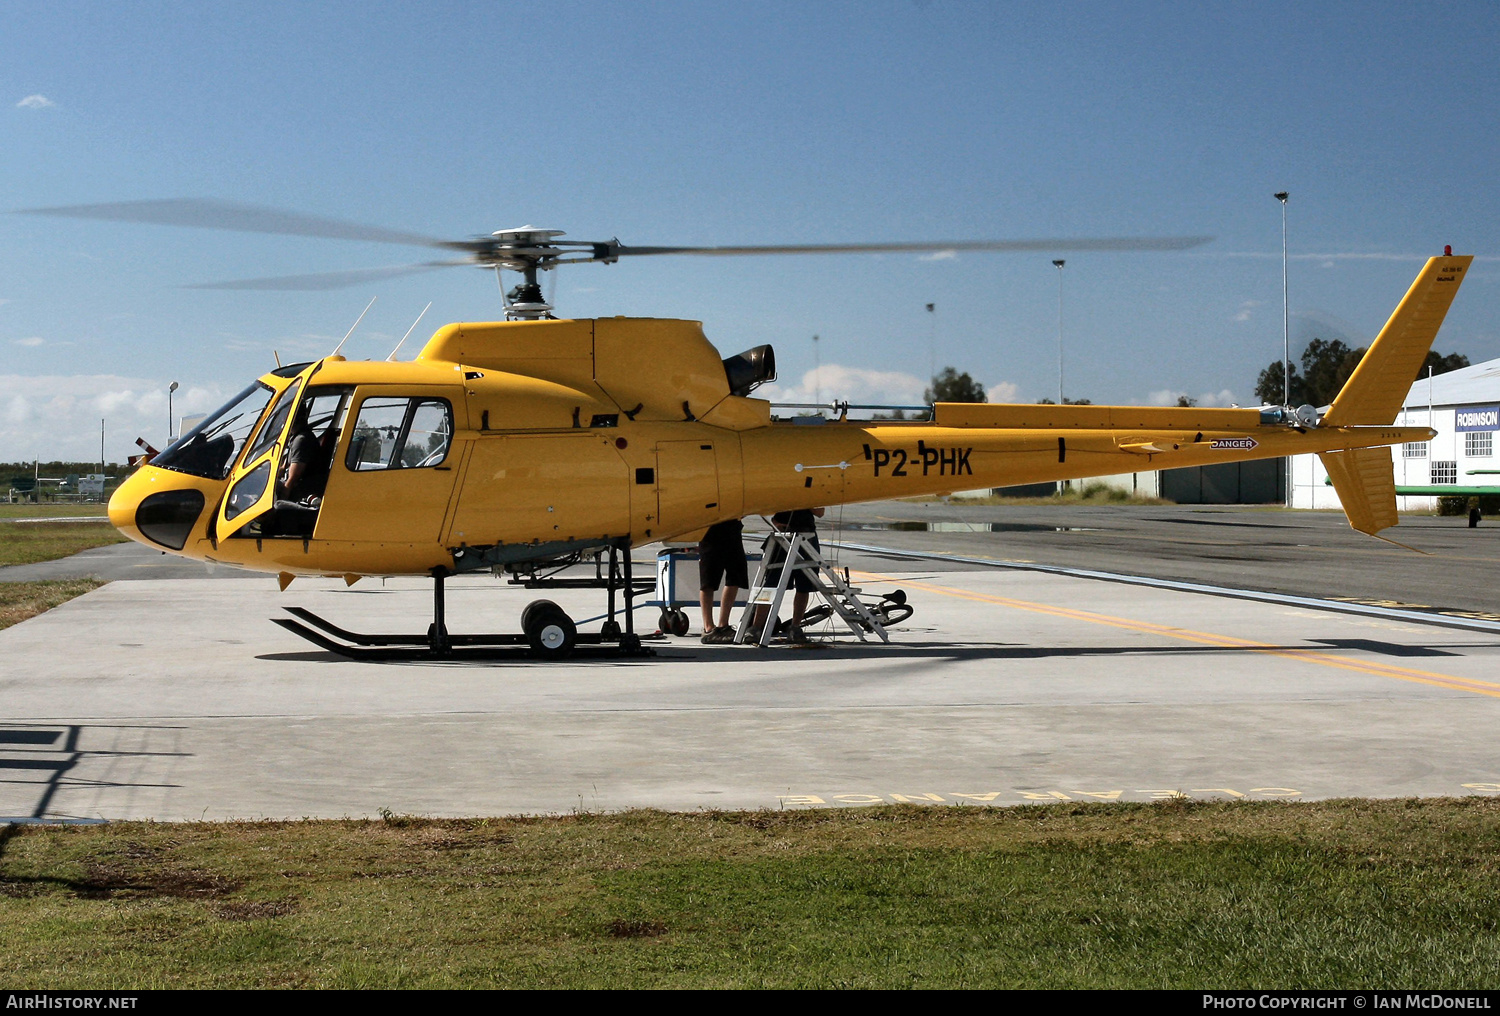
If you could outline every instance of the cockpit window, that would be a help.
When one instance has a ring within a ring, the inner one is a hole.
[[[420,468],[439,465],[445,457],[451,440],[451,413],[446,402],[435,400],[414,400],[411,418],[400,455],[401,467],[406,468]]]
[[[240,450],[274,394],[274,390],[264,383],[256,381],[185,434],[152,460],[152,465],[219,481],[227,477]]]
[[[249,464],[275,442],[281,435],[301,388],[300,380],[283,391],[265,425],[262,426],[245,458],[245,465]]]
[[[346,466],[351,471],[436,467],[445,459],[452,439],[452,410],[447,400],[427,398],[369,398],[362,403],[345,460]]]

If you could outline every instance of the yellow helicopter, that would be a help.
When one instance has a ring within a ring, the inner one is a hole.
[[[1472,259],[1446,253],[1429,259],[1338,397],[1324,414],[1309,406],[1232,409],[938,403],[925,421],[861,421],[840,417],[813,427],[779,420],[752,390],[775,376],[774,351],[766,345],[724,358],[694,321],[643,318],[557,319],[542,296],[537,274],[566,263],[616,261],[629,255],[890,252],[948,250],[1081,250],[1181,249],[1205,238],[1010,241],[754,247],[644,247],[562,240],[560,231],[523,228],[456,243],[234,204],[165,201],[36,210],[49,214],[416,243],[463,251],[464,259],[373,270],[227,283],[226,288],[323,288],[453,263],[521,272],[501,322],[449,324],[436,332],[413,361],[350,361],[336,354],[268,372],[132,474],[110,499],[110,520],[130,539],[180,555],[279,575],[283,588],[296,576],[430,575],[435,581],[434,619],[424,636],[350,633],[298,607],[278,623],[335,652],[451,652],[454,647],[527,643],[537,656],[560,657],[589,642],[638,653],[631,603],[644,587],[631,573],[629,548],[693,533],[721,520],[821,506],[1318,452],[1355,529],[1373,535],[1397,523],[1390,444],[1430,440],[1433,430],[1392,424]],[[477,571],[506,573],[529,586],[595,586],[608,591],[609,616],[598,633],[584,633],[549,600],[528,606],[519,635],[449,634],[444,617],[444,578]],[[556,577],[551,572],[591,557],[594,578]],[[624,628],[616,620],[616,593],[624,595]]]

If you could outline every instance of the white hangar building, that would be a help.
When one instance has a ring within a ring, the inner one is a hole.
[[[1497,455],[1496,431],[1500,431],[1500,357],[1415,382],[1395,423],[1408,426],[1429,426],[1438,432],[1433,441],[1394,446],[1394,475],[1400,509],[1436,508],[1436,499],[1451,486],[1453,494],[1472,493],[1475,487],[1493,488],[1492,493],[1500,493],[1500,459]],[[1292,505],[1296,508],[1341,508],[1341,504],[1316,453],[1292,458]]]

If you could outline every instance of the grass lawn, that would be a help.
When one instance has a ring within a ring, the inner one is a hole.
[[[11,504],[0,502],[0,520],[18,518],[48,518],[68,516],[82,516],[89,517],[106,516],[108,506],[104,503],[85,503],[73,502],[43,503],[39,504],[23,503]]]
[[[26,582],[0,582],[0,630],[9,627],[101,586],[104,582],[90,578]]]
[[[126,541],[124,537],[106,521],[55,522],[18,520],[84,516],[102,516],[108,513],[106,506],[101,504],[44,504],[40,505],[0,505],[0,566],[35,563],[66,557],[84,550]]]
[[[748,813],[629,814],[457,821],[409,820],[235,824],[137,824],[9,828],[0,847],[0,979],[12,989],[275,986],[398,987],[496,986],[1227,987],[1494,988],[1500,976],[1500,800],[1464,799],[1378,802],[1096,804],[1014,808],[891,808]]]

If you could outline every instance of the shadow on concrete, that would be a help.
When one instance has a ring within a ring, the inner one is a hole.
[[[773,658],[790,662],[797,659],[866,662],[886,659],[948,661],[971,660],[1014,660],[1084,658],[1217,656],[1253,653],[1344,650],[1351,652],[1375,652],[1393,656],[1458,656],[1444,651],[1351,639],[1347,640],[1317,640],[1320,645],[1273,645],[1250,647],[1203,645],[1163,646],[1028,646],[1005,643],[893,643],[888,645],[816,642],[801,647],[778,642],[764,649],[753,646],[659,646],[655,657],[589,656],[579,653],[565,660],[546,661],[533,658],[524,650],[476,650],[443,658],[405,656],[398,658],[369,657],[356,660],[328,651],[260,654],[256,659],[274,662],[359,663],[414,665],[449,668],[488,667],[505,664],[553,667],[632,664],[639,665],[703,662],[725,665],[748,664],[762,665]],[[1492,647],[1487,642],[1474,647]]]
[[[69,819],[47,815],[58,789],[66,787],[171,787],[177,785],[68,778],[68,774],[84,759],[110,757],[184,757],[182,752],[99,750],[83,750],[78,747],[81,735],[91,725],[71,724],[17,724],[0,727],[0,784],[36,786],[38,795],[28,813],[0,816],[0,824],[7,825],[61,822],[100,822],[104,819]]]
[[[1395,657],[1448,657],[1459,656],[1463,654],[1430,647],[1398,644],[1374,640],[1354,638],[1356,639],[1312,639],[1308,641],[1333,648],[1368,652]]]

